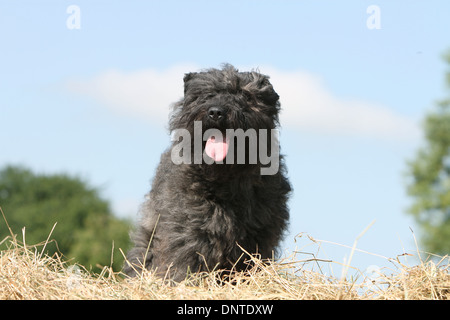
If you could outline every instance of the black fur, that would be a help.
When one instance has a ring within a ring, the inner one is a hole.
[[[132,237],[135,246],[128,254],[124,270],[130,277],[143,268],[156,270],[160,276],[167,276],[175,281],[183,281],[188,270],[192,272],[225,269],[243,270],[246,266],[239,245],[250,253],[258,253],[263,259],[272,257],[287,226],[289,217],[287,202],[291,188],[286,176],[282,156],[278,173],[271,175],[260,175],[261,164],[184,164],[176,165],[171,160],[171,149],[178,141],[174,141],[171,146],[162,156],[149,194],[141,209],[141,220]],[[187,129],[193,134],[194,121],[202,121],[203,129],[216,128],[225,133],[225,129],[273,129],[278,126],[279,98],[269,81],[268,77],[257,72],[240,72],[230,65],[224,65],[222,70],[210,69],[203,72],[186,74],[184,78],[184,98],[175,104],[170,121],[170,130]]]

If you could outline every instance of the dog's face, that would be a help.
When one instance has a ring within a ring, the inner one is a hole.
[[[184,78],[184,99],[175,105],[170,124],[170,129],[188,129],[193,126],[194,121],[202,121],[205,129],[209,128],[228,129],[270,129],[275,128],[278,122],[279,102],[279,97],[270,83],[268,77],[256,72],[240,72],[230,65],[225,65],[223,70],[211,69],[204,72],[186,74]]]
[[[231,130],[241,129],[248,135],[249,129],[257,131],[263,129],[269,131],[276,128],[278,124],[278,115],[280,107],[278,94],[274,90],[267,76],[254,72],[240,72],[230,65],[225,65],[222,70],[212,69],[203,72],[186,74],[184,78],[184,98],[174,106],[170,122],[170,131],[182,129],[188,130],[194,138],[195,128],[201,126],[202,138],[202,150],[211,158],[217,162],[223,161],[229,152],[230,142],[229,138]],[[215,134],[219,131],[222,135]],[[212,132],[209,137],[208,132]],[[236,143],[231,145],[235,147]]]

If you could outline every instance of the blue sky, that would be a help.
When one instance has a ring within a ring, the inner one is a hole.
[[[358,248],[392,258],[405,251],[415,253],[415,247],[410,227],[417,232],[417,228],[405,212],[411,200],[405,194],[406,159],[411,159],[421,143],[420,121],[436,100],[445,97],[443,53],[450,49],[450,1],[223,1],[10,1],[0,2],[0,165],[22,164],[40,172],[65,172],[83,177],[102,191],[103,196],[112,202],[114,211],[119,215],[136,217],[138,207],[149,188],[160,154],[168,145],[170,139],[166,127],[169,104],[181,98],[183,73],[228,62],[243,70],[257,68],[270,76],[276,91],[280,94],[283,111],[281,118],[281,148],[287,159],[289,174],[294,190],[291,202],[291,227],[283,246],[291,252],[297,244],[304,251],[315,252],[317,248],[304,239],[295,243],[294,235],[305,232],[314,238],[351,246],[358,235],[371,221],[377,220],[358,242]],[[341,263],[351,252],[348,248],[323,243],[320,247],[321,256]],[[385,266],[388,262],[373,255],[357,253],[351,264],[362,270],[372,265]],[[67,29],[67,7],[77,5],[80,11],[80,29]],[[371,4],[379,7],[380,29],[369,29],[366,23],[371,14],[366,11]]]

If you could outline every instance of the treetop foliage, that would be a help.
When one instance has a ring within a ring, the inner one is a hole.
[[[57,253],[95,270],[100,266],[110,266],[112,250],[114,241],[114,261],[112,265],[116,270],[122,268],[123,258],[118,249],[125,251],[129,245],[129,234],[130,223],[114,216],[107,201],[101,198],[97,189],[91,187],[82,179],[64,174],[47,175],[43,174],[36,174],[25,168],[16,166],[8,166],[0,171],[0,206],[5,214],[9,225],[18,239],[22,239],[22,228],[25,227],[25,240],[28,245],[35,244],[45,241],[56,223],[50,238],[56,240],[45,247],[50,255]],[[0,221],[0,242],[10,234],[4,221]]]
[[[423,124],[424,129],[425,145],[419,149],[414,160],[408,162],[408,175],[411,179],[408,189],[408,194],[414,198],[414,202],[411,206],[408,211],[417,221],[421,229],[422,237],[422,241],[427,250],[432,252],[446,254],[450,253],[450,98],[438,102],[435,109],[430,112],[426,117]],[[446,75],[447,87],[450,92],[450,70]],[[450,50],[445,56],[446,61],[450,64]]]

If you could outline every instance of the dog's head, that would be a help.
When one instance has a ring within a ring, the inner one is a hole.
[[[229,151],[230,141],[230,132],[238,129],[246,134],[246,138],[251,139],[253,132],[249,133],[249,129],[255,131],[258,138],[260,129],[269,131],[278,127],[278,115],[280,108],[279,97],[269,81],[269,77],[258,72],[240,72],[231,65],[227,64],[221,69],[210,69],[196,73],[187,73],[184,78],[184,98],[175,104],[170,121],[170,128],[171,132],[182,129],[188,131],[193,139],[201,127],[202,150],[211,158],[217,162],[223,162]],[[247,151],[246,160],[249,156]]]
[[[228,129],[271,129],[276,127],[278,123],[278,114],[280,107],[278,94],[273,89],[268,76],[255,72],[240,72],[231,65],[227,64],[221,69],[209,69],[205,71],[196,73],[189,73],[184,76],[184,99],[175,104],[170,123],[170,130],[181,129],[188,129],[194,126],[194,121],[202,121],[205,130],[209,128]]]

